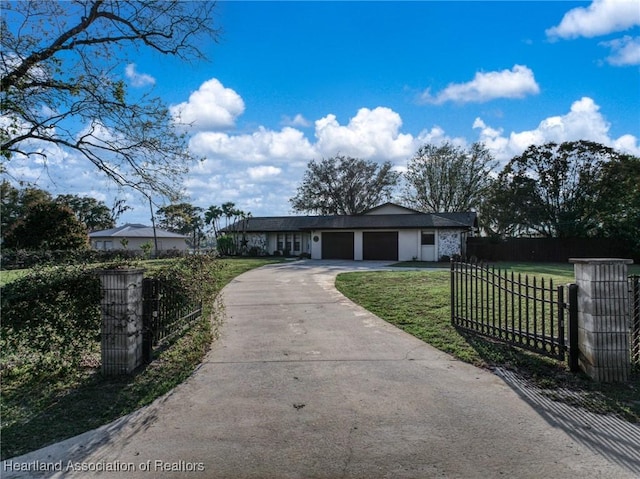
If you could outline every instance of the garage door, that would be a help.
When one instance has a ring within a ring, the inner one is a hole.
[[[398,232],[363,232],[363,260],[398,260]]]
[[[354,260],[354,232],[328,232],[322,233],[322,259],[343,259]]]

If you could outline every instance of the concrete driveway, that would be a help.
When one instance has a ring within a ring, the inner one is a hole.
[[[150,406],[105,427],[13,460],[13,469],[34,460],[33,466],[63,469],[42,474],[9,473],[5,461],[1,477],[244,478],[277,479],[284,478],[542,478],[546,477],[631,478],[640,474],[640,428],[611,417],[601,424],[589,414],[550,406],[506,373],[503,378],[460,362],[384,322],[343,297],[334,287],[335,275],[343,270],[382,268],[385,263],[304,261],[266,266],[239,276],[223,290],[227,317],[218,340],[199,369],[189,380]]]

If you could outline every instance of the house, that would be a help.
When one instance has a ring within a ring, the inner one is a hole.
[[[467,235],[472,235],[477,226],[477,215],[472,212],[450,213],[424,213],[391,203],[386,203],[358,215],[255,217],[251,217],[229,228],[224,232],[241,231],[243,244],[249,251],[253,250],[263,254],[281,253],[295,255],[307,254],[313,259],[384,260],[405,261],[436,261],[445,256],[464,255]]]
[[[127,249],[133,251],[140,251],[143,244],[151,244],[153,249],[154,241],[154,228],[140,224],[126,224],[122,226],[106,230],[89,233],[89,237],[92,249],[101,250],[122,250]],[[179,234],[156,228],[155,231],[155,238],[157,238],[157,250],[161,251],[174,250],[183,251],[187,249],[186,236]]]

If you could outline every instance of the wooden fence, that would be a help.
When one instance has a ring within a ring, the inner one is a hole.
[[[571,258],[607,257],[614,258],[632,258],[636,263],[640,261],[640,251],[633,251],[629,244],[623,241],[603,238],[510,238],[504,239],[484,237],[468,237],[466,245],[466,257],[489,261],[566,262]]]

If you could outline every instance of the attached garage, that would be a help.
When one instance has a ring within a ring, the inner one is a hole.
[[[397,230],[392,232],[363,232],[363,260],[385,260],[398,261],[398,234]]]
[[[354,232],[324,232],[322,235],[322,259],[339,259],[354,260]]]

